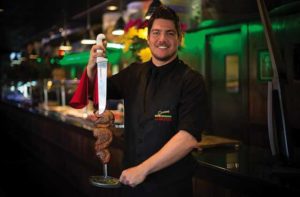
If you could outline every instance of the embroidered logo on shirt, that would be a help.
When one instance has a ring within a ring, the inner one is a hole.
[[[157,115],[156,113],[155,116],[155,120],[158,121],[164,121],[168,122],[172,121],[172,116],[170,112],[170,110],[166,110],[164,111],[158,111]]]

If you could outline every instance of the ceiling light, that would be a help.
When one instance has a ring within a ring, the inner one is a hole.
[[[72,46],[71,46],[69,41],[68,40],[64,40],[66,41],[63,41],[59,48],[59,50],[68,51],[72,50]]]
[[[115,25],[114,30],[112,32],[113,35],[122,35],[124,34],[125,22],[122,16],[117,20],[117,21]]]
[[[92,28],[91,27],[90,16],[90,12],[88,11],[87,15],[86,28],[84,35],[83,34],[83,39],[81,40],[81,44],[86,45],[92,45],[96,43],[95,36],[95,35]],[[87,10],[89,10],[89,4],[89,0],[87,0]]]
[[[96,44],[95,36],[93,31],[90,27],[89,29],[85,30],[85,32],[83,36],[83,39],[81,40],[81,44],[87,45],[91,45]]]
[[[110,5],[112,6],[108,6],[107,9],[107,10],[112,11],[114,11],[118,9],[118,7],[114,5]]]
[[[82,39],[81,42],[81,44],[87,45],[91,45],[96,44],[96,40],[92,39]]]

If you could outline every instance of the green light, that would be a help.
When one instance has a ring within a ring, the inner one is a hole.
[[[77,78],[76,77],[76,68],[74,67],[72,67],[70,71],[70,75],[71,79]]]
[[[263,32],[264,32],[264,28],[262,24],[263,23],[255,23],[253,24],[249,24],[249,31],[252,33],[259,33],[259,34]],[[273,20],[272,25],[272,29],[274,32],[279,31],[286,29],[285,23],[281,23],[275,20]]]
[[[51,58],[50,61],[51,64],[54,64],[55,63],[55,59],[53,58]]]
[[[78,53],[66,54],[59,62],[59,64],[63,66],[78,65],[86,65],[88,61],[89,55],[89,51],[87,51],[85,52]]]
[[[66,54],[58,63],[63,66],[67,66],[78,65],[85,66],[88,62],[90,52],[89,51],[85,51],[85,52],[78,53],[74,53]],[[109,63],[114,64],[118,64],[121,58],[122,53],[122,49],[119,49],[107,48],[107,56]]]
[[[36,59],[37,63],[42,63],[42,57],[41,59],[40,57]]]
[[[216,20],[206,20],[202,21],[199,25],[199,27],[203,28],[206,27],[214,26],[218,21]]]
[[[192,67],[200,71],[201,69],[201,60],[202,52],[204,45],[204,39],[205,39],[204,35],[202,31],[196,31],[198,32],[193,32],[185,33],[184,38],[184,43],[183,47],[180,47],[178,54],[181,59],[186,63]]]
[[[285,25],[287,24],[277,21],[272,23],[272,27],[273,31],[281,31],[285,29],[287,27]]]
[[[204,40],[202,39],[203,35],[204,34],[200,31],[196,32],[188,33],[186,33],[184,37],[184,41],[185,45],[184,48],[192,50],[194,50],[194,48],[198,48],[204,44]]]
[[[111,64],[119,64],[122,54],[123,50],[122,52],[122,49],[114,49],[108,48],[107,51],[108,60],[110,63]]]
[[[263,28],[262,24],[256,24],[258,23],[254,24],[249,24],[249,31],[252,33],[259,33],[263,32]]]

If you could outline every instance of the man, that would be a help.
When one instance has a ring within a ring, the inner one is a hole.
[[[178,59],[177,52],[181,42],[182,34],[178,17],[173,10],[165,6],[160,6],[153,14],[148,23],[148,44],[152,54],[152,59],[145,63],[135,63],[108,79],[108,98],[115,99],[123,98],[125,107],[125,132],[124,169],[119,180],[124,184],[123,191],[123,196],[192,196],[192,174],[194,166],[190,153],[197,145],[197,141],[200,140],[201,132],[204,128],[204,122],[206,103],[206,94],[204,81],[200,74],[192,70],[180,60]],[[95,84],[96,72],[96,57],[105,55],[105,45],[94,45],[91,50],[88,64],[81,82],[88,77],[89,83],[89,90],[93,90],[92,84]],[[71,105],[78,108],[78,100],[72,99]],[[100,48],[104,53],[96,53]]]

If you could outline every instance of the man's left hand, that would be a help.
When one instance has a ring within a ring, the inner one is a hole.
[[[146,176],[146,175],[145,171],[141,165],[137,166],[134,167],[130,168],[129,168],[123,171],[120,177],[120,182],[124,184],[129,186],[134,187],[141,183],[145,180]]]

